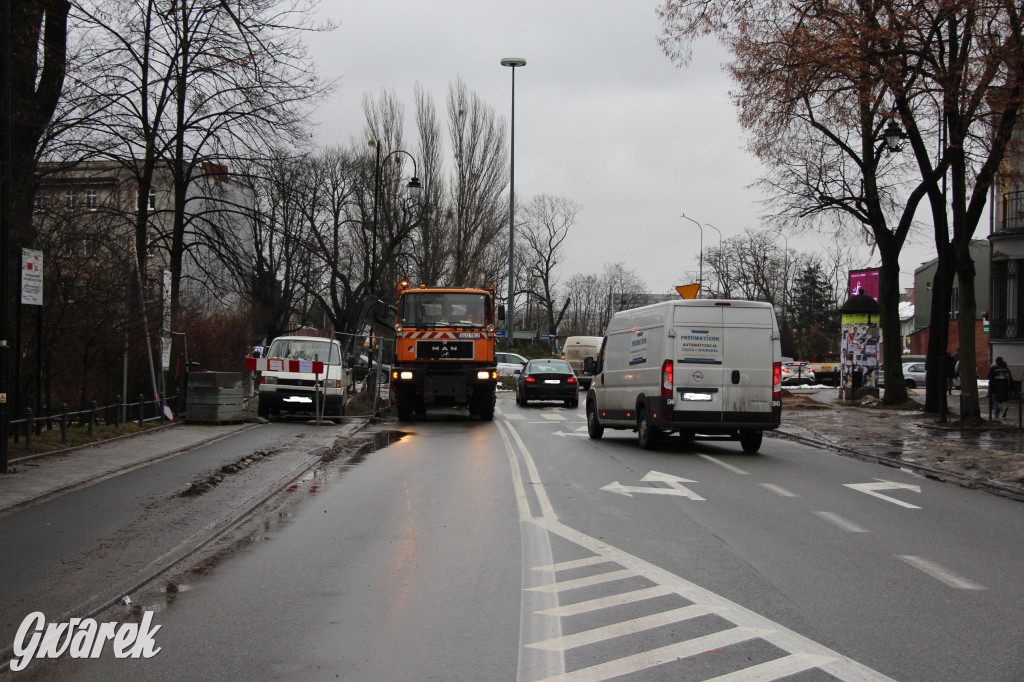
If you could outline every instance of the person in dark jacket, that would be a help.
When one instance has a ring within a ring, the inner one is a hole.
[[[952,395],[957,366],[956,368],[957,360],[951,353],[947,352],[945,358],[946,368],[945,366],[946,374],[945,372],[947,387],[947,391],[949,395]]]
[[[994,364],[990,369],[988,374],[989,384],[989,398],[994,411],[994,416],[1000,419],[1005,418],[1008,408],[1005,404],[1010,394],[1012,383],[1012,375],[1002,357],[997,357]]]

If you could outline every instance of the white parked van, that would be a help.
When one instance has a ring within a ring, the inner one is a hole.
[[[334,339],[306,336],[283,336],[275,339],[264,356],[266,368],[261,370],[259,389],[259,416],[267,418],[279,415],[283,412],[304,412],[335,419],[343,416],[349,381],[349,373],[343,365],[341,345]],[[314,363],[323,363],[323,370],[319,374],[313,371]]]
[[[566,338],[563,348],[562,358],[569,363],[577,377],[580,385],[584,390],[588,389],[591,383],[592,377],[585,372],[584,361],[588,356],[596,360],[604,337],[594,336],[571,336]]]
[[[781,416],[781,352],[778,325],[771,304],[749,301],[702,299],[670,301],[616,313],[611,320],[599,356],[591,365],[595,373],[586,401],[589,437],[599,439],[605,428],[636,430],[642,448],[653,449],[660,436],[674,431],[692,439],[696,434],[726,436],[739,440],[745,452],[756,452],[760,447],[763,431],[778,428]]]

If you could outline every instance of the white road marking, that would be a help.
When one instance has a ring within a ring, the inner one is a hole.
[[[558,413],[542,413],[542,417],[549,420],[556,421],[563,421],[566,419],[562,414]]]
[[[597,628],[530,644],[529,647],[554,651],[565,651],[575,648],[633,634],[703,616],[713,612],[707,607],[702,605],[690,605]]]
[[[780,496],[792,498],[798,497],[799,496],[778,485],[767,483],[761,483],[759,485],[772,492]]]
[[[547,593],[568,591],[574,589],[607,583],[637,576],[634,572],[627,569],[614,571],[578,579],[552,583],[529,588],[527,590]]]
[[[574,569],[608,562],[609,560],[605,557],[599,555],[589,557],[542,566],[533,567],[532,570],[539,571],[555,572]]]
[[[909,509],[920,509],[920,507],[886,495],[880,494],[879,490],[909,490],[917,493],[921,493],[921,488],[917,485],[894,482],[876,478],[875,482],[870,483],[848,484],[844,484],[844,486]]]
[[[539,611],[537,613],[543,615],[561,616],[559,617],[578,615],[616,606],[628,604],[668,595],[673,593],[671,589],[664,586],[656,586],[610,596]]]
[[[985,590],[985,587],[959,575],[932,561],[925,558],[909,555],[897,555],[901,560],[933,577],[954,589],[975,590]]]
[[[555,679],[597,680],[613,677],[755,638],[761,639],[786,653],[777,664],[780,668],[795,665],[801,660],[838,679],[857,682],[892,681],[888,677],[660,567],[565,525],[558,521],[530,453],[512,425],[503,421],[497,423],[509,457],[525,540],[535,536],[526,530],[532,527],[560,537],[592,555],[600,556],[625,569],[598,576],[603,580],[614,574],[638,576],[654,584],[651,589],[666,590],[696,605],[701,605],[736,627],[703,637],[632,655],[589,668],[565,673],[565,654],[530,648],[527,644],[545,641],[561,636],[561,631],[542,634],[545,629],[560,629],[561,618],[551,618],[565,609],[590,609],[602,600],[560,607],[556,605],[534,608],[534,595],[556,596],[571,585],[582,586],[577,580],[539,587],[557,591],[553,594],[525,589],[522,604],[518,680]],[[551,564],[550,543],[523,542],[523,561],[545,567]],[[750,667],[751,677],[733,676],[733,680],[770,679],[756,670],[769,670],[764,664]],[[627,602],[656,596],[641,590],[614,597]],[[537,498],[540,513],[535,515],[526,496],[528,487]],[[538,544],[545,544],[548,554],[534,554]],[[524,587],[534,581],[525,579],[530,572],[524,570]],[[529,487],[523,481],[524,469],[529,476]],[[522,464],[513,449],[512,440],[520,453]]]
[[[697,501],[705,501],[705,499],[694,492],[688,489],[682,487],[678,488],[667,488],[640,486],[625,486],[616,481],[600,489],[629,497],[633,497],[633,493],[642,494],[663,495],[685,497]]]
[[[746,471],[735,466],[720,460],[712,456],[705,454],[700,454],[699,456],[704,459],[720,466],[734,473],[742,475],[749,475],[749,472]]]
[[[843,530],[855,533],[867,533],[871,531],[832,512],[822,511],[816,511],[814,514]]]
[[[791,676],[811,669],[820,667],[831,660],[829,657],[806,654],[789,654],[791,655],[765,662],[749,668],[738,670],[729,674],[713,678],[706,682],[756,682],[776,680]]]
[[[548,680],[594,682],[600,680],[605,680],[643,670],[666,663],[700,654],[710,650],[725,647],[758,638],[763,633],[751,628],[737,627],[689,640],[614,660],[606,663],[548,678]]]
[[[583,438],[588,437],[588,433],[581,433],[579,429],[575,431],[568,432],[564,431],[557,431],[552,433],[552,435],[562,438],[569,437],[579,437]],[[583,426],[583,430],[587,429]]]
[[[510,414],[504,414],[505,419],[514,420],[525,420],[525,415],[516,413],[512,413]]]

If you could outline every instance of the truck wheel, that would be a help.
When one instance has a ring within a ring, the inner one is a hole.
[[[587,405],[587,424],[589,437],[596,440],[601,438],[604,432],[604,427],[600,423],[597,413],[597,409],[593,402],[589,402]]]
[[[494,404],[490,401],[485,401],[485,404],[480,405],[479,414],[481,421],[492,421],[494,414]]]
[[[260,418],[264,418],[269,420],[270,416],[270,410],[269,405],[260,404],[258,407],[258,415]]]
[[[746,430],[740,432],[740,443],[744,452],[751,453],[756,453],[759,449],[762,443],[763,433],[762,431],[754,431]]]
[[[646,409],[641,408],[638,418],[637,433],[640,447],[645,450],[651,450],[655,448],[660,438],[661,432],[651,423]]]

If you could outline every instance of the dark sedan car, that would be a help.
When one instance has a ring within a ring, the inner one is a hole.
[[[573,370],[567,361],[559,359],[535,359],[529,361],[523,368],[517,378],[516,400],[519,405],[526,406],[530,400],[563,400],[568,407],[577,407],[579,399],[579,385]]]

